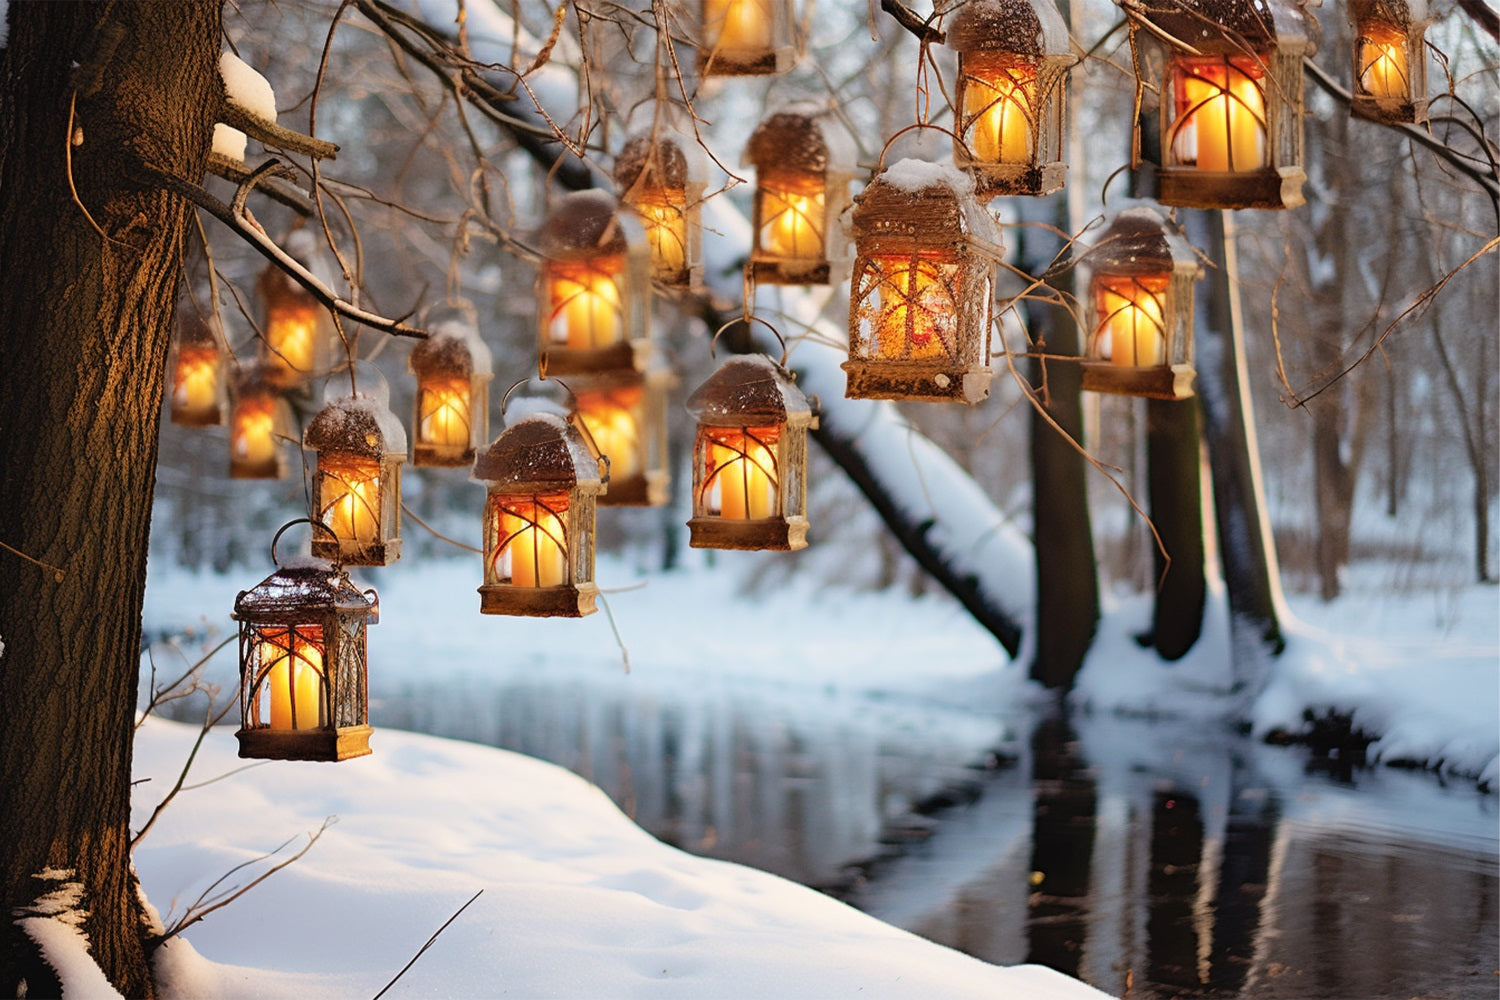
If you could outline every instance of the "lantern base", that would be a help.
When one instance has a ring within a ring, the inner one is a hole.
[[[181,408],[173,406],[171,412],[170,422],[177,425],[191,427],[197,427],[218,426],[224,423],[222,411],[218,405],[210,407],[198,408]]]
[[[959,165],[975,180],[975,196],[984,202],[996,196],[1044,196],[1060,190],[1065,186],[1067,165],[1061,161],[1042,164],[990,164],[971,161]]]
[[[558,345],[542,345],[539,369],[543,375],[570,375],[603,373],[629,369],[644,371],[650,354],[650,342],[643,339],[615,343],[606,347],[581,349]]]
[[[397,538],[367,543],[346,539],[331,540],[314,535],[311,545],[312,556],[335,561],[345,566],[384,566],[399,560],[401,551],[401,540]]]
[[[454,468],[472,466],[477,453],[474,447],[456,447],[449,445],[441,445],[416,443],[413,447],[413,465],[421,467]]]
[[[549,587],[518,587],[505,584],[486,584],[479,587],[482,614],[540,617],[580,617],[594,613],[598,588],[593,582]]]
[[[1180,400],[1194,396],[1195,369],[1190,365],[1130,366],[1116,365],[1108,361],[1083,360],[1082,365],[1082,390],[1087,391],[1168,400]]]
[[[730,76],[777,75],[789,71],[796,62],[796,49],[784,46],[779,48],[747,52],[736,52],[728,50],[714,50],[700,51],[698,61],[699,76]]]
[[[831,285],[842,279],[841,273],[836,280],[833,266],[829,261],[751,260],[746,266],[746,272],[753,283],[759,285]]]
[[[1356,94],[1352,97],[1350,109],[1352,117],[1383,124],[1419,123],[1428,120],[1428,103],[1426,98],[1414,101],[1406,99],[1379,98],[1366,94]]]
[[[284,479],[284,466],[279,455],[269,460],[258,462],[253,462],[231,458],[229,476],[233,479]]]
[[[852,358],[841,365],[847,376],[845,398],[978,403],[987,398],[993,373],[989,367],[973,367],[963,370],[949,370],[922,362],[870,360]]]
[[[1171,206],[1210,209],[1280,209],[1295,208],[1305,203],[1302,188],[1307,176],[1300,167],[1267,168],[1243,172],[1222,172],[1200,171],[1191,167],[1166,167],[1159,172],[1159,203]]]
[[[806,536],[809,525],[805,517],[775,518],[749,520],[739,519],[726,519],[714,516],[697,516],[688,521],[690,532],[690,547],[735,550],[760,550],[793,551],[807,547]]]
[[[238,757],[260,759],[320,761],[340,761],[370,754],[369,737],[373,729],[369,724],[355,726],[302,730],[273,730],[268,727],[242,728],[236,734],[239,744]]]
[[[597,501],[600,506],[661,506],[667,502],[668,477],[664,471],[646,472],[618,479],[611,477],[607,491],[599,496]]]

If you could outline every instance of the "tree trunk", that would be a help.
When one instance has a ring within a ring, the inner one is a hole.
[[[1178,660],[1190,650],[1201,634],[1206,592],[1202,506],[1200,423],[1197,399],[1172,401],[1147,399],[1148,479],[1150,514],[1169,560],[1162,556],[1162,548],[1154,548],[1158,582],[1150,643],[1163,659]]]
[[[221,87],[216,69],[221,30],[219,5],[212,3],[12,3],[8,44],[0,60],[0,385],[0,542],[59,570],[56,574],[0,549],[6,584],[0,591],[0,817],[0,914],[0,995],[59,995],[61,984],[24,930],[7,915],[27,911],[40,896],[76,882],[91,954],[107,978],[127,997],[152,995],[142,907],[129,857],[130,773],[142,603],[163,378],[187,209],[142,179],[139,162],[195,180],[202,175]],[[64,150],[74,97],[71,180],[93,223],[73,199]]]

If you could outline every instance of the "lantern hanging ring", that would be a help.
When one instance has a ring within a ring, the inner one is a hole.
[[[748,325],[752,323],[758,323],[766,327],[777,340],[782,349],[778,365],[784,369],[787,358],[787,344],[785,339],[773,324],[757,316],[747,315],[740,319],[731,320],[722,325],[715,333],[710,343],[710,349],[711,357],[716,358],[715,346],[718,339],[729,327],[742,322]]]
[[[308,524],[317,529],[321,529],[337,542],[338,536],[330,527],[320,520],[308,517],[303,517],[292,520],[284,524],[273,537],[271,544],[271,555],[273,564],[280,566],[276,550],[277,544],[284,533],[289,529],[299,524]],[[341,564],[337,558],[332,561],[336,569],[341,568]]]
[[[923,121],[918,121],[902,128],[892,134],[883,146],[877,162],[875,173],[878,174],[884,171],[886,155],[896,140],[906,133],[913,130],[928,129],[939,131],[947,135],[957,143],[961,143],[959,137],[951,130],[943,126]]]
[[[554,376],[545,376],[539,376],[538,380],[555,382],[562,387],[567,394],[567,403],[570,413],[578,414],[578,402],[576,394],[563,380]],[[508,388],[501,399],[501,416],[504,416],[508,402],[513,392],[518,388],[533,380],[529,377],[517,381]]]
[[[573,426],[584,436],[591,451],[599,457],[601,479],[608,483],[611,459],[602,453],[585,421],[581,417],[577,395],[561,378],[542,376],[539,380],[556,382],[568,393],[569,424]],[[503,419],[510,398],[515,389],[531,381],[530,376],[515,382],[507,389],[501,400],[501,416]]]

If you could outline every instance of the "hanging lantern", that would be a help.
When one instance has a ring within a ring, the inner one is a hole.
[[[551,413],[533,413],[508,427],[476,460],[472,478],[487,485],[484,521],[484,581],[479,589],[482,613],[547,617],[579,617],[595,612],[594,551],[597,498],[608,480],[607,464],[595,457],[578,431],[561,417]]]
[[[303,557],[281,567],[251,590],[239,592],[232,616],[239,624],[240,697],[243,723],[237,734],[240,757],[285,760],[338,761],[369,754],[367,675],[367,626],[378,621],[378,598],[373,590],[359,591],[337,563]]]
[[[991,378],[989,339],[994,272],[1002,257],[998,226],[973,196],[973,180],[953,167],[903,159],[878,175],[857,199],[854,214],[856,257],[849,312],[850,340],[846,397],[979,403],[988,395]]]
[[[835,284],[848,272],[849,246],[840,217],[849,204],[848,188],[854,172],[855,150],[851,136],[818,104],[802,103],[789,106],[764,119],[752,134],[742,161],[756,169],[757,184],[754,200],[754,244],[748,269],[753,282],[767,284]]]
[[[975,177],[976,194],[985,199],[995,195],[1045,195],[1063,188],[1067,166],[1063,159],[1065,80],[1067,69],[1077,61],[1071,51],[1067,26],[1051,0],[968,0],[958,8],[946,33],[946,45],[958,52],[957,131],[954,148],[954,161]]]
[[[492,377],[491,353],[480,337],[473,307],[465,302],[425,321],[430,337],[417,343],[409,357],[408,368],[417,379],[413,428],[413,465],[429,467],[458,467],[471,465],[480,446],[487,440],[488,418],[488,385]]]
[[[706,163],[701,148],[672,133],[638,135],[628,141],[616,159],[613,176],[622,200],[631,206],[644,228],[651,255],[651,277],[657,284],[676,289],[695,289],[701,281],[701,205],[705,185]]]
[[[786,72],[795,64],[797,53],[793,32],[795,17],[791,0],[701,0],[702,21],[698,52],[698,69],[701,76],[771,75]]]
[[[175,424],[198,427],[218,425],[224,423],[225,380],[223,342],[217,318],[210,314],[204,315],[185,307],[178,310],[169,369],[171,373],[171,421]]]
[[[401,466],[406,456],[407,442],[403,426],[388,407],[388,388],[378,376],[363,378],[364,386],[352,395],[340,395],[346,375],[331,376],[324,406],[308,424],[303,436],[303,447],[317,453],[313,485],[313,510],[331,532],[313,538],[313,555],[349,565],[384,566],[400,558]]]
[[[649,349],[649,255],[642,229],[632,216],[618,212],[616,200],[604,191],[588,190],[562,195],[550,213],[541,235],[543,259],[539,275],[540,372],[545,376],[596,372],[644,366]]]
[[[806,434],[816,421],[808,400],[785,369],[763,354],[729,359],[692,394],[686,405],[698,422],[694,451],[690,545],[695,548],[797,550],[806,546]]]
[[[246,365],[239,369],[232,381],[231,406],[229,426],[230,444],[230,477],[240,479],[279,479],[285,475],[283,440],[287,439],[290,420],[280,389],[269,379],[263,365]]]
[[[666,461],[666,392],[674,380],[670,370],[657,355],[644,373],[629,370],[569,380],[576,399],[577,413],[598,452],[609,460],[609,486],[598,502],[602,506],[658,506],[667,502],[668,476]]]
[[[1305,175],[1302,161],[1303,57],[1310,52],[1307,21],[1301,7],[1291,0],[1181,0],[1169,5],[1154,5],[1131,15],[1149,20],[1151,28],[1137,27],[1131,33],[1138,73],[1163,72],[1162,79],[1142,81],[1160,95],[1162,165],[1159,174],[1159,201],[1167,205],[1204,208],[1291,208],[1302,204]],[[1179,40],[1196,51],[1172,47],[1163,52],[1162,35]]]
[[[263,305],[261,352],[268,376],[280,386],[295,385],[329,368],[337,336],[331,315],[315,297],[275,264],[270,264],[260,275],[256,285]],[[311,230],[300,229],[290,232],[284,242],[285,252],[323,279],[327,270],[315,236]]]
[[[1427,118],[1427,79],[1424,36],[1427,25],[1425,0],[1348,0],[1348,14],[1353,26],[1354,82],[1351,112],[1354,117],[1387,124],[1424,122]]]
[[[1180,231],[1152,207],[1138,206],[1121,210],[1084,259],[1089,264],[1087,315],[1088,333],[1082,388],[1089,391],[1164,399],[1181,399],[1193,396],[1193,286],[1202,274],[1195,252]]]

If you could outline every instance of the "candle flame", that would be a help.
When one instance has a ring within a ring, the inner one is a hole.
[[[1240,172],[1256,170],[1268,165],[1266,104],[1261,84],[1263,74],[1256,58],[1232,56],[1205,59],[1182,57],[1177,58],[1177,118],[1173,125],[1173,152],[1177,163],[1195,165],[1199,171]]]

